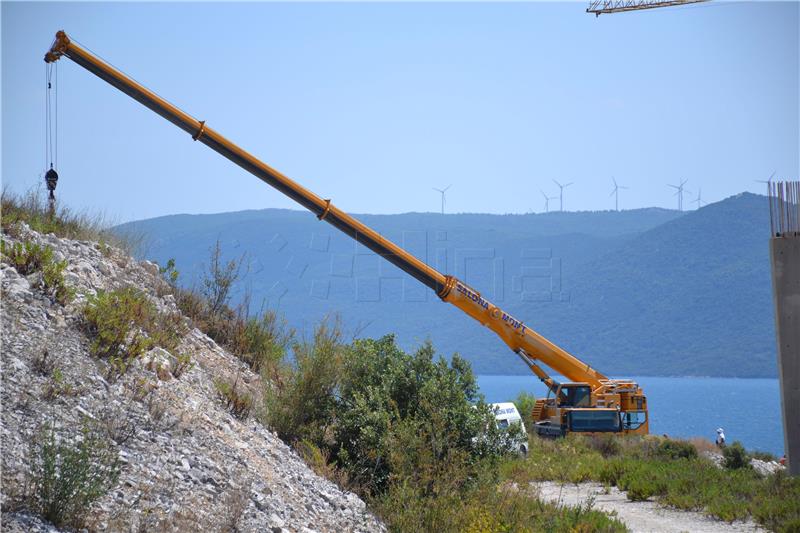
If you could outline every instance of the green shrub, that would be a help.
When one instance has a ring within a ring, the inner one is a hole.
[[[71,396],[75,394],[76,390],[72,385],[66,382],[62,371],[58,368],[54,368],[48,382],[45,387],[43,394],[43,399],[50,401],[60,396]]]
[[[293,335],[293,331],[286,326],[286,321],[279,318],[275,311],[266,311],[259,317],[251,317],[247,319],[243,335],[245,344],[241,357],[251,368],[255,372],[274,371],[284,358]]]
[[[179,271],[175,267],[175,262],[174,258],[170,258],[164,267],[159,267],[159,272],[168,283],[173,287],[177,286],[177,282],[179,275]]]
[[[94,355],[109,360],[113,373],[120,374],[125,372],[129,362],[155,346],[159,346],[167,350],[175,350],[185,332],[185,328],[179,314],[160,314],[144,293],[131,287],[110,291],[100,291],[94,296],[90,296],[83,312],[86,332],[92,339],[91,350]]]
[[[800,478],[789,477],[784,471],[778,471],[773,475],[766,478],[763,483],[763,488],[755,497],[750,506],[753,517],[760,524],[771,531],[783,533],[795,533],[800,532]]]
[[[433,347],[427,342],[413,354],[407,354],[397,347],[391,335],[378,340],[356,340],[343,359],[342,379],[336,404],[336,423],[333,429],[334,438],[338,445],[336,458],[360,483],[377,492],[384,491],[391,476],[412,477],[440,471],[442,465],[462,455],[469,464],[481,459],[493,460],[504,452],[504,435],[496,426],[493,414],[479,395],[476,381],[468,362],[454,354],[449,364],[442,358],[436,358]],[[408,451],[404,457],[396,457],[397,450]]]
[[[491,474],[492,468],[488,464],[484,469],[472,467],[465,471],[463,464],[455,463],[444,469],[441,478],[461,481],[468,476],[473,476],[473,483],[459,487],[454,484],[441,486],[435,493],[426,493],[422,487],[407,481],[394,481],[385,493],[370,501],[380,516],[389,524],[390,530],[402,532],[432,531],[453,532],[572,531],[577,532],[623,532],[627,530],[620,521],[602,512],[592,509],[591,504],[575,507],[561,506],[545,503],[525,492],[505,486],[498,487],[496,477]]]
[[[627,498],[632,501],[643,501],[657,495],[661,495],[667,492],[666,480],[670,477],[661,465],[655,463],[641,462],[627,462],[625,469],[625,473],[618,479],[618,487],[622,490],[627,491]]]
[[[42,273],[41,286],[44,293],[53,300],[61,304],[65,304],[73,297],[74,293],[66,284],[63,276],[63,272],[67,265],[67,260],[55,261],[53,248],[46,246],[40,246],[29,241],[19,242],[9,245],[3,239],[0,243],[0,251],[4,257],[21,275],[26,276],[38,272]]]
[[[18,271],[20,275],[26,276],[42,270],[44,262],[52,259],[52,249],[48,247],[44,248],[29,241],[15,243],[10,245],[3,239],[0,243],[0,250],[5,259]]]
[[[238,377],[232,382],[222,379],[215,380],[214,384],[220,399],[227,410],[235,417],[241,420],[246,420],[249,416],[252,410],[254,402],[252,395],[238,385]]]
[[[756,459],[767,462],[777,462],[778,458],[774,454],[767,452],[756,450],[749,451],[749,456],[754,459]]]
[[[219,238],[210,250],[210,261],[205,275],[202,280],[202,293],[212,314],[216,314],[228,307],[230,292],[234,284],[240,277],[245,258],[244,254],[239,259],[232,259],[226,262],[222,258],[221,244]]]
[[[749,457],[744,447],[738,440],[733,443],[723,448],[723,454],[724,460],[723,464],[725,468],[730,469],[750,468]]]
[[[47,198],[40,191],[32,191],[24,195],[16,195],[3,189],[2,198],[2,224],[4,232],[13,234],[15,224],[22,222],[27,223],[31,229],[43,234],[52,233],[62,237],[81,239],[96,235],[99,231],[99,220],[75,213],[59,205],[54,212],[50,211]]]
[[[192,321],[193,325],[247,364],[253,371],[271,379],[280,380],[278,374],[294,338],[294,332],[276,312],[268,309],[253,317],[249,312],[249,293],[245,294],[240,305],[233,310],[229,305],[232,290],[244,267],[245,256],[224,262],[221,245],[218,240],[210,250],[209,264],[202,280],[200,289],[177,287],[178,275],[174,259],[169,259],[164,267],[160,267],[160,273],[167,282],[181,312]]]
[[[517,397],[514,402],[524,422],[527,431],[533,432],[534,422],[532,419],[532,415],[536,399],[535,395],[522,391]]]
[[[621,452],[622,448],[619,436],[614,434],[606,433],[589,437],[588,440],[589,447],[597,451],[605,458],[611,457],[617,455]]]
[[[477,385],[468,363],[456,355],[449,364],[443,359],[435,359],[433,349],[428,343],[412,355],[399,350],[391,336],[376,340],[358,340],[349,346],[342,343],[340,329],[335,322],[318,325],[312,342],[297,343],[294,348],[295,363],[281,371],[279,378],[265,385],[263,420],[287,442],[309,441],[329,455],[331,462],[365,493],[376,494],[384,492],[393,480],[413,481],[429,492],[446,481],[439,475],[446,464],[463,460],[471,464],[483,459],[494,460],[502,451],[502,437],[487,406],[479,399]]]
[[[77,528],[82,527],[90,505],[115,485],[119,475],[119,467],[116,450],[99,433],[84,425],[81,437],[73,442],[58,441],[52,427],[45,426],[34,444],[31,455],[31,489],[29,500],[32,509],[57,526]]]
[[[204,297],[192,290],[173,287],[178,309],[192,321],[193,325],[247,364],[254,372],[267,374],[270,378],[277,378],[276,373],[284,360],[294,337],[294,332],[278,314],[270,310],[265,311],[259,316],[248,316],[244,305],[235,311],[225,306],[214,313]]]
[[[751,468],[720,469],[708,459],[698,457],[686,448],[683,441],[667,441],[653,437],[643,439],[625,438],[621,440],[622,450],[619,455],[605,458],[594,449],[590,439],[572,435],[565,439],[545,440],[534,436],[530,438],[531,449],[527,458],[509,458],[500,466],[500,479],[516,482],[521,486],[535,480],[552,480],[570,482],[591,479],[626,490],[632,500],[655,499],[663,504],[680,509],[702,511],[716,518],[729,521],[751,516],[758,523],[771,531],[794,531],[800,521],[800,479],[789,478],[782,472],[762,477]],[[734,456],[741,457],[741,451],[737,451]]]
[[[59,237],[81,240],[99,241],[103,243],[109,242],[118,247],[130,252],[140,247],[143,237],[130,231],[124,233],[108,231],[108,226],[100,215],[93,216],[85,213],[78,213],[58,203],[54,211],[50,210],[47,194],[40,190],[34,190],[22,195],[17,195],[4,188],[0,202],[0,212],[2,216],[2,232],[14,236],[19,236],[18,224],[24,222],[33,230],[43,234],[53,234]]]
[[[45,293],[49,295],[53,300],[63,305],[69,302],[74,296],[74,290],[67,286],[64,280],[63,272],[67,265],[67,261],[63,260],[59,262],[51,261],[45,265],[42,272],[43,274],[42,282]]]
[[[194,365],[191,359],[191,356],[187,354],[183,354],[176,356],[175,363],[171,368],[171,372],[174,378],[178,379],[187,371],[192,369]]]
[[[657,493],[657,487],[653,481],[639,477],[634,477],[625,483],[625,489],[627,492],[627,498],[632,501],[646,501]]]
[[[658,446],[656,450],[656,456],[665,460],[686,459],[692,459],[697,457],[698,455],[696,447],[690,442],[678,440],[664,439]]]
[[[715,498],[709,502],[706,510],[708,514],[726,522],[732,522],[736,520],[742,520],[748,517],[748,507],[745,502],[731,495],[726,495]]]
[[[294,366],[285,368],[273,381],[265,380],[263,421],[270,427],[284,440],[291,443],[304,439],[319,444],[335,416],[335,394],[342,378],[342,358],[347,348],[341,343],[341,329],[338,322],[323,321],[315,329],[313,341],[294,344]]]
[[[605,484],[614,486],[618,485],[626,470],[626,462],[622,459],[615,458],[611,460],[604,462],[600,470],[597,480]]]
[[[505,433],[497,429],[492,412],[482,400],[469,364],[455,354],[450,363],[436,356],[430,343],[410,354],[399,349],[392,336],[354,341],[351,345],[342,344],[339,324],[326,322],[317,327],[312,340],[294,344],[295,364],[282,366],[273,382],[265,381],[263,421],[294,446],[315,471],[362,495],[393,531],[625,531],[623,524],[589,507],[569,508],[546,504],[520,490],[509,491],[500,479],[510,473],[527,478],[541,474],[543,457],[558,461],[552,472],[569,462],[573,479],[589,479],[602,455],[589,449],[584,439],[563,439],[574,452],[564,459],[544,451],[560,445],[531,436],[535,458],[519,460],[504,454]],[[583,453],[590,453],[593,460],[584,460]]]

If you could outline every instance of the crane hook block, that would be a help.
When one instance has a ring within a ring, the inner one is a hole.
[[[58,175],[56,171],[51,167],[45,174],[45,179],[48,191],[55,191],[58,179]]]

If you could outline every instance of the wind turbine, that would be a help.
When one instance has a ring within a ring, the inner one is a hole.
[[[691,192],[691,191],[683,189],[688,180],[682,180],[679,185],[667,184],[670,187],[676,189],[676,193],[674,194],[678,196],[678,207],[679,211],[683,211],[683,194]]]
[[[560,203],[560,211],[564,212],[563,211],[563,193],[564,189],[573,184],[573,182],[569,182],[569,183],[563,185],[554,179],[553,178],[553,182],[560,188],[560,197],[559,195]]]
[[[616,181],[614,177],[612,175],[612,180],[614,184],[614,187],[609,196],[614,195],[615,197],[615,210],[619,212],[618,199],[618,191],[621,189],[629,189],[629,187],[625,186],[619,186]]]
[[[697,209],[700,209],[705,203],[702,199],[701,192],[701,188],[699,188],[698,191],[697,198],[692,202],[697,204]]]
[[[777,171],[773,171],[773,172],[767,180],[754,180],[759,183],[763,183],[767,185],[768,191],[769,191],[772,180],[776,172]]]
[[[545,212],[549,212],[549,201],[556,198],[557,197],[548,197],[546,193],[540,189],[540,191],[545,200]]]
[[[441,214],[444,214],[445,202],[445,194],[448,189],[452,186],[452,184],[447,186],[447,187],[443,189],[439,189],[434,187],[433,189],[441,194]]]

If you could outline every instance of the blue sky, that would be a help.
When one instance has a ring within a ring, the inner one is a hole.
[[[712,202],[745,190],[762,192],[764,187],[753,182],[775,171],[782,177],[797,179],[799,163],[799,3],[714,3],[603,16],[584,14],[585,3],[253,3],[231,4],[199,3],[2,3],[2,184],[18,192],[34,187],[44,169],[44,53],[58,28],[147,86],[314,191],[352,213],[390,213],[439,210],[439,195],[430,188],[450,185],[448,212],[519,213],[544,209],[540,188],[555,196],[553,180],[576,182],[566,193],[567,210],[612,209],[611,176],[631,188],[620,195],[621,208],[677,205],[667,184],[686,178],[693,193],[701,186],[704,199]],[[69,60],[59,62],[59,197],[73,207],[104,212],[117,222],[176,213],[204,213],[296,205]]]

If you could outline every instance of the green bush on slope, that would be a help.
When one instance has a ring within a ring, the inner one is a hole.
[[[28,241],[8,244],[3,239],[0,243],[0,252],[3,256],[21,275],[26,276],[37,272],[41,273],[40,286],[44,293],[54,301],[64,305],[73,298],[74,291],[67,286],[63,276],[63,272],[67,265],[67,260],[55,261],[54,252],[50,246],[41,246]]]
[[[430,343],[410,354],[398,349],[392,336],[358,340],[349,345],[342,343],[338,326],[327,323],[318,327],[312,341],[295,345],[296,363],[285,367],[279,380],[266,385],[262,419],[286,440],[294,443],[317,471],[362,494],[394,531],[544,531],[577,529],[583,531],[625,531],[621,523],[588,508],[564,508],[542,503],[525,491],[510,487],[498,477],[497,465],[504,457],[504,434],[496,428],[493,415],[480,396],[470,365],[455,354],[451,363],[437,357]]]
[[[110,361],[110,376],[124,373],[130,361],[138,357],[155,346],[159,346],[170,351],[176,348],[186,331],[180,314],[160,313],[144,293],[131,287],[109,291],[99,291],[95,296],[90,296],[83,311],[85,331],[92,340],[90,349],[94,355]]]
[[[34,442],[31,451],[31,465],[30,492],[28,499],[30,507],[56,526],[78,528],[82,527],[90,505],[113,487],[119,477],[119,463],[116,451],[108,440],[88,426],[84,426],[81,436],[72,442],[58,439],[52,427],[44,426]]]

